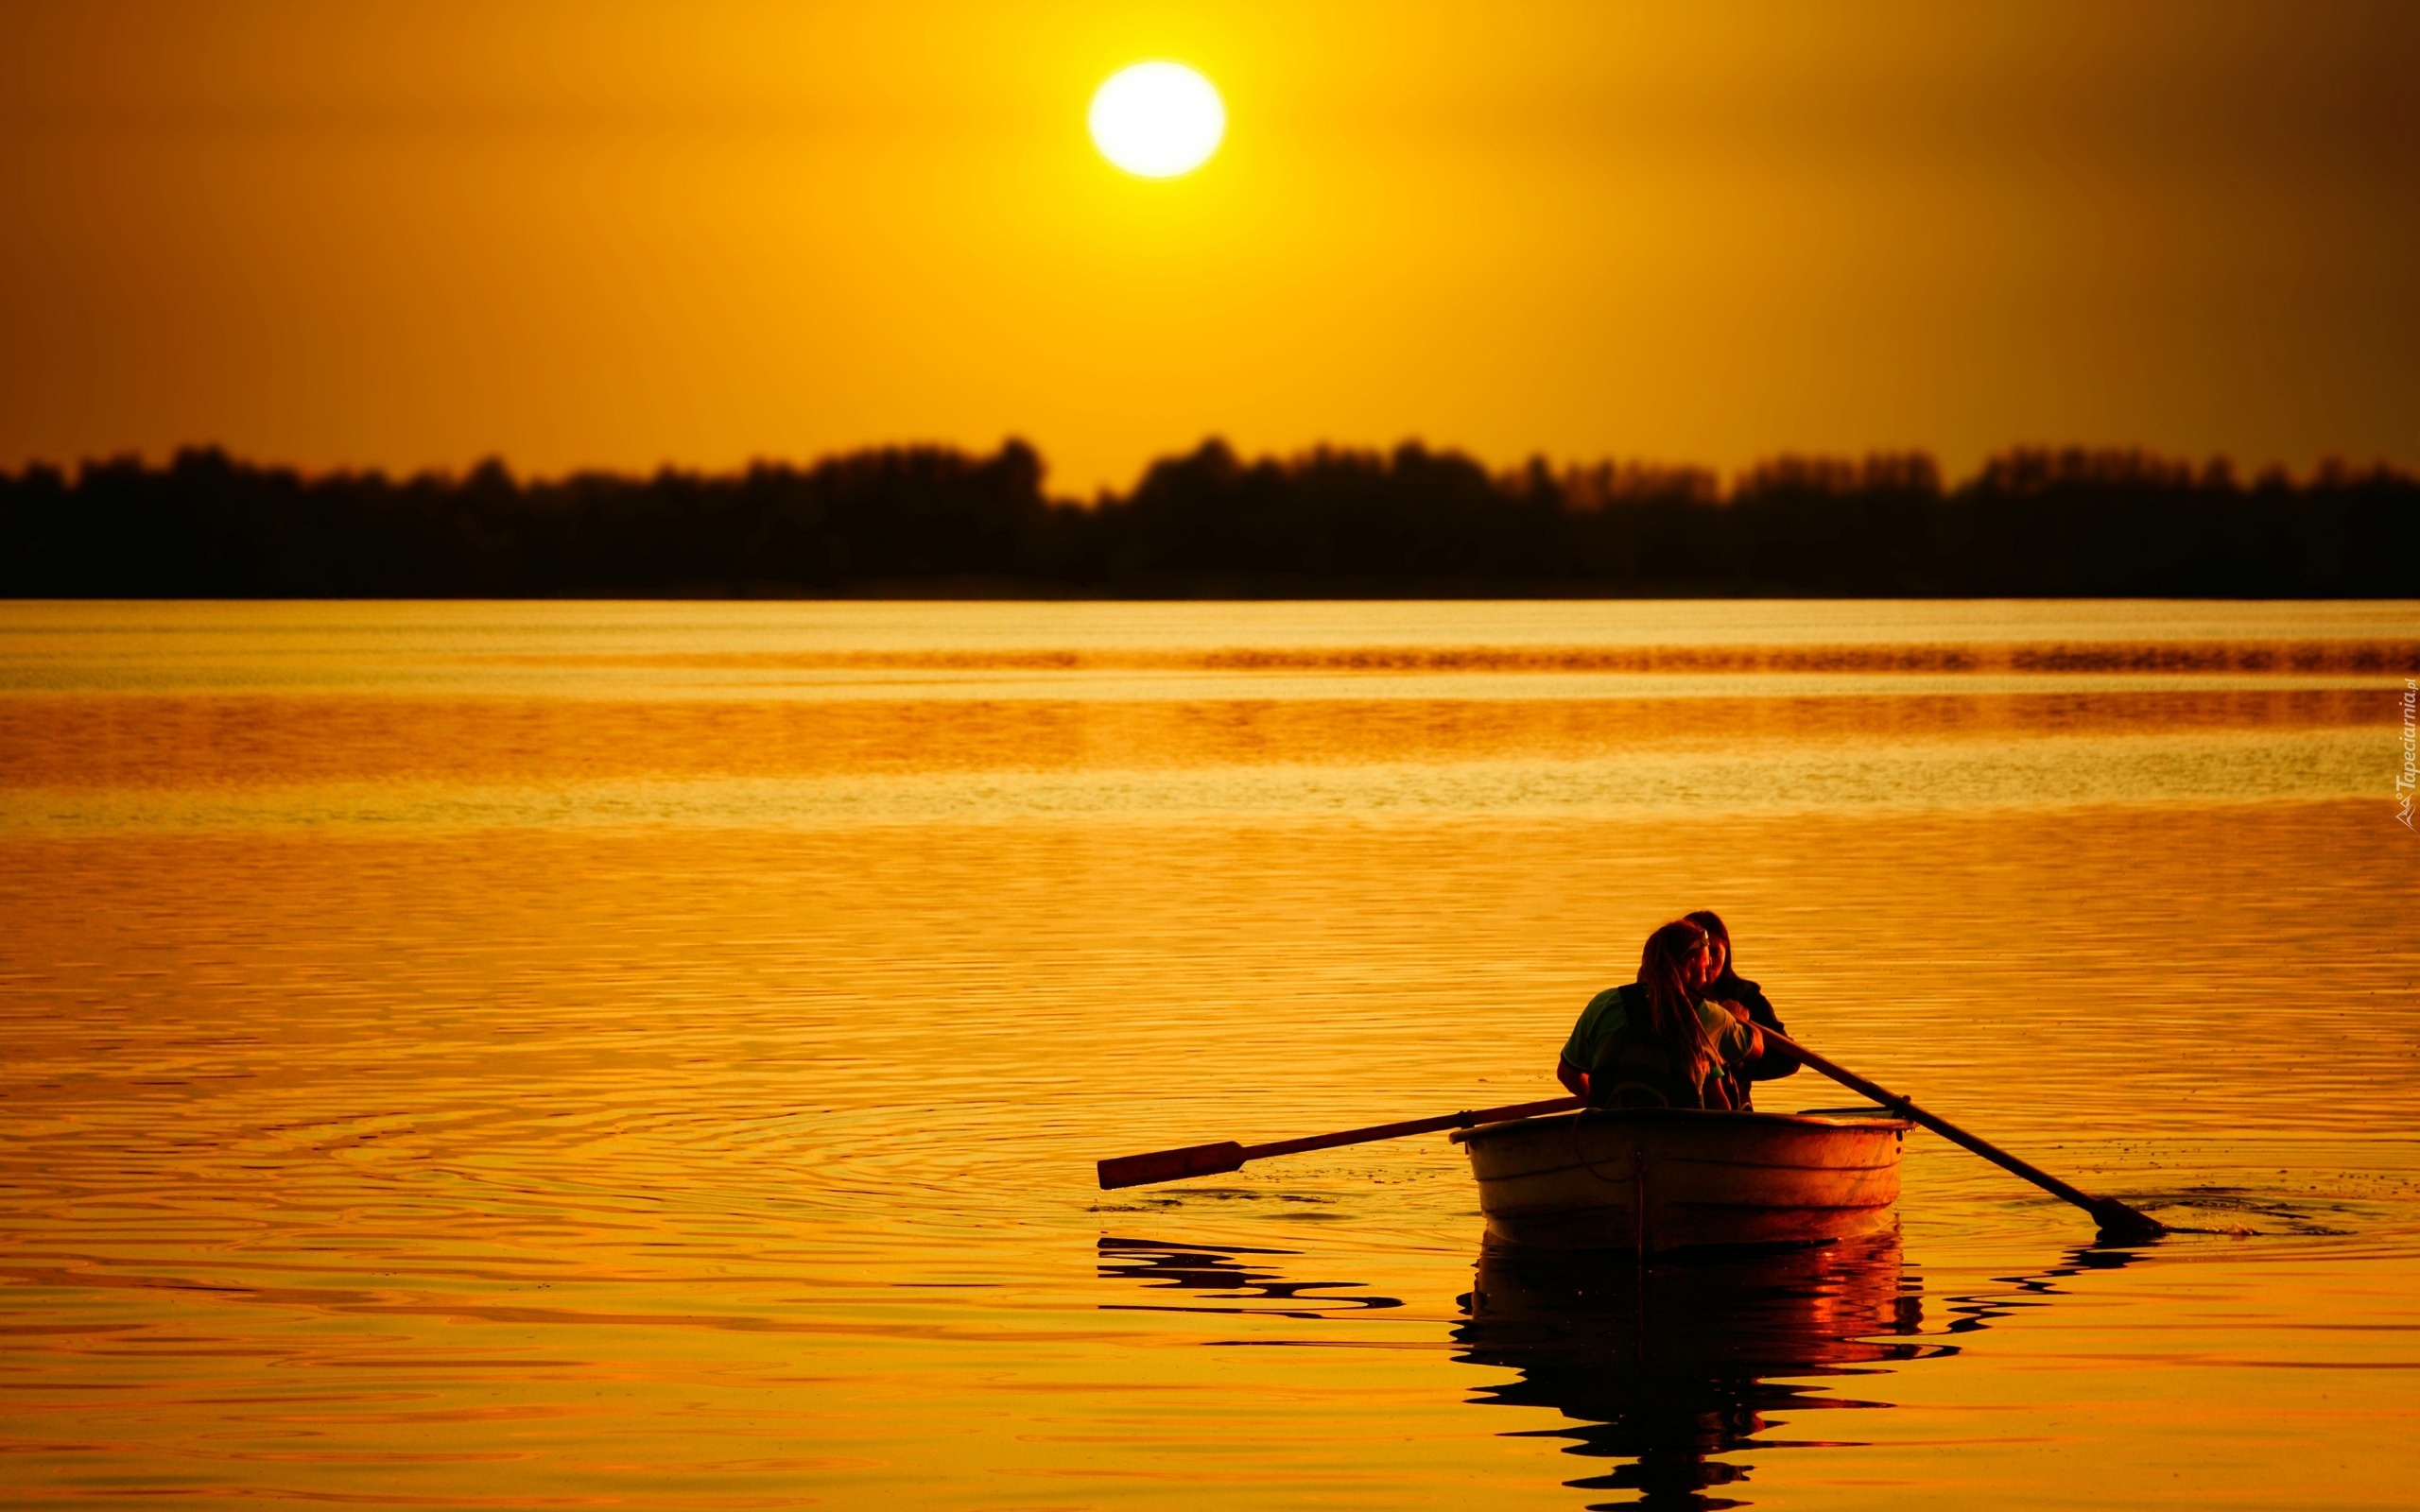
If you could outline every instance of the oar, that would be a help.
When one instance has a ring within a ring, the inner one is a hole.
[[[1235,1172],[1248,1161],[1284,1155],[1520,1119],[1575,1109],[1583,1105],[1578,1097],[1560,1098],[1455,1113],[1253,1145],[1229,1141],[1098,1160],[1099,1186],[1107,1190],[1159,1183],[1194,1177]]]
[[[1769,1027],[1760,1028],[1764,1039],[1809,1067],[1973,1152],[2092,1214],[2104,1236],[2129,1241],[2155,1239],[2169,1232],[2166,1226],[2117,1199],[2093,1196],[1936,1115],[1831,1061]]]

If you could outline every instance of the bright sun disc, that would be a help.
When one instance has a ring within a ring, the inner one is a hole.
[[[1154,61],[1131,65],[1110,77],[1095,94],[1088,114],[1089,132],[1099,150],[1111,163],[1132,174],[1153,179],[1178,176],[1199,166],[1215,151],[1223,135],[1227,116],[1218,90],[1201,74],[1180,63]]]

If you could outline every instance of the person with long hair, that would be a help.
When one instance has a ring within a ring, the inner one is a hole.
[[[1660,1107],[1726,1109],[1737,1106],[1732,1078],[1738,1067],[1763,1054],[1763,1039],[1754,1024],[1705,995],[1718,971],[1712,938],[1703,926],[1682,919],[1657,928],[1644,945],[1637,981],[1598,994],[1582,1013],[1558,1062],[1558,1076],[1564,1087],[1595,1107]]]
[[[1699,925],[1707,932],[1716,952],[1717,978],[1706,988],[1705,996],[1744,1011],[1751,1021],[1762,1028],[1784,1034],[1788,1032],[1757,983],[1737,975],[1730,933],[1720,916],[1712,910],[1699,910],[1685,916],[1685,920]],[[1744,1108],[1753,1106],[1749,1096],[1754,1083],[1791,1075],[1800,1069],[1797,1061],[1770,1049],[1737,1069],[1737,1105]]]

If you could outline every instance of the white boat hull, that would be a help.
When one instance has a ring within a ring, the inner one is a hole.
[[[1454,1135],[1468,1150],[1490,1237],[1502,1243],[1548,1249],[1627,1249],[1646,1253],[1709,1246],[1808,1244],[1881,1232],[1895,1228],[1902,1144],[1910,1124],[1898,1119],[1675,1109],[1587,1109],[1577,1112],[1483,1126]]]

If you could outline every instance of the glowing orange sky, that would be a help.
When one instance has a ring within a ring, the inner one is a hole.
[[[2420,6],[1718,5],[631,4],[19,3],[0,9],[0,465],[216,440],[248,455],[311,466],[458,467],[493,452],[525,471],[727,465],[902,440],[1035,441],[1061,492],[1126,484],[1144,460],[1218,432],[1250,452],[1422,437],[1490,458],[1635,456],[1735,466],[1774,451],[1929,447],[1955,471],[2013,441],[2121,443],[2305,465],[2323,455],[2420,459]],[[1117,65],[1150,56],[1193,62],[1225,94],[1231,133],[1207,169],[1163,184],[1127,179],[1092,152],[1082,120],[1090,91]]]

